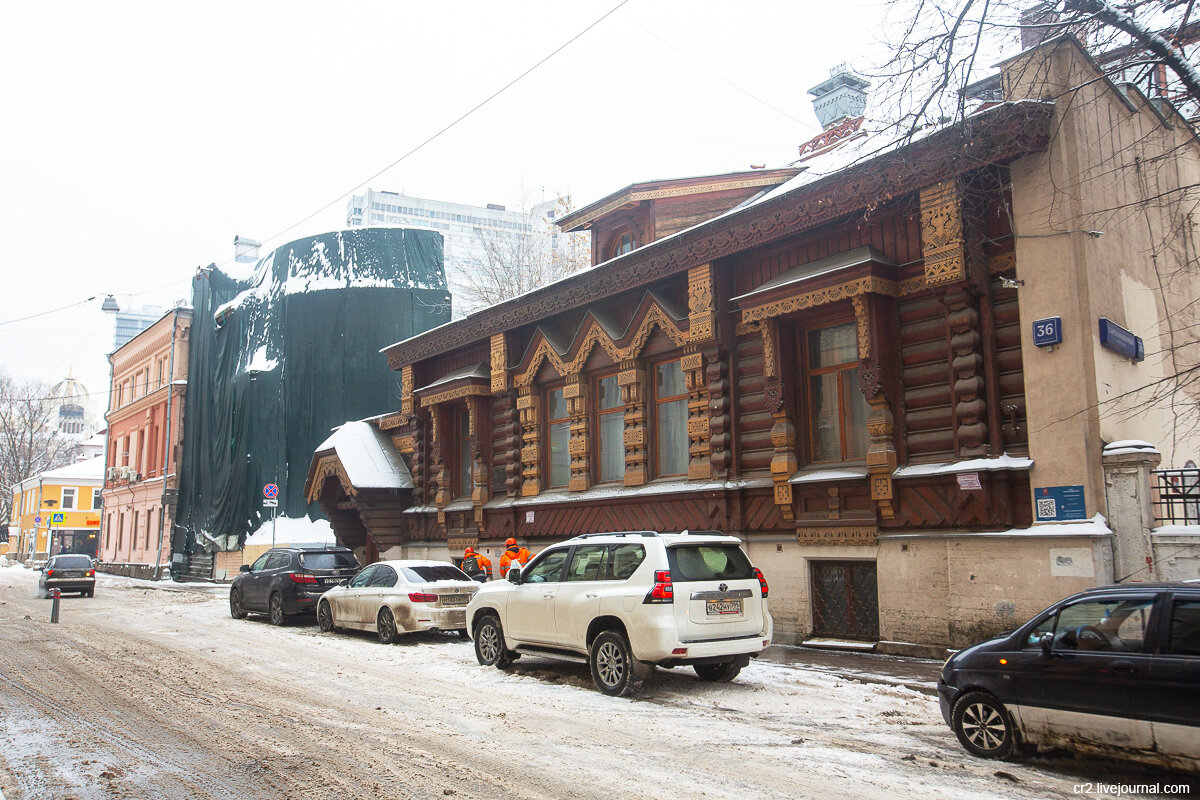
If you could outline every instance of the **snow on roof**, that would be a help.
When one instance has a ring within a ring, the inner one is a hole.
[[[490,373],[483,362],[479,362],[468,366],[454,370],[442,377],[426,385],[415,390],[420,392],[461,379],[470,378],[490,379]]]
[[[103,481],[105,464],[103,455],[52,470],[47,471],[41,474],[43,481],[59,482],[82,481],[92,480]]]
[[[895,262],[888,258],[871,246],[864,246],[853,250],[812,261],[790,269],[773,279],[766,282],[747,293],[731,298],[730,302],[736,302],[789,285],[865,263],[874,262],[893,267],[897,266]]]
[[[317,453],[333,450],[355,489],[412,489],[414,484],[410,473],[389,437],[367,422],[353,421],[344,424],[316,448]]]

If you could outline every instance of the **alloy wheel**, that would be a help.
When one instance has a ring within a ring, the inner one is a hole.
[[[615,642],[607,641],[601,643],[596,654],[596,669],[600,680],[607,686],[615,686],[621,682],[627,667],[623,653]]]
[[[992,751],[997,749],[1004,743],[1007,732],[1007,726],[1003,718],[991,704],[980,702],[969,704],[963,711],[961,727],[968,740],[982,750]]]

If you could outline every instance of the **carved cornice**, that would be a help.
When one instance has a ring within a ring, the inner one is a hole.
[[[490,386],[479,384],[470,384],[441,392],[419,397],[419,404],[423,407],[428,408],[449,401],[471,396],[490,396]]]
[[[622,336],[614,339],[595,317],[588,313],[564,354],[560,354],[545,336],[537,334],[531,355],[524,359],[513,379],[514,387],[530,386],[542,364],[547,361],[564,378],[581,372],[594,347],[599,345],[616,363],[638,357],[654,327],[658,327],[678,346],[682,347],[688,340],[687,321],[676,321],[653,295],[648,295],[648,300],[644,302]]]
[[[563,232],[588,228],[593,221],[624,206],[649,200],[725,191],[737,189],[779,185],[787,179],[788,173],[795,174],[797,170],[786,170],[784,176],[780,175],[781,170],[772,170],[736,180],[719,181],[715,180],[704,183],[671,186],[650,190],[623,190],[616,193],[611,200],[593,209],[585,208],[564,217],[558,223]]]
[[[307,498],[308,502],[316,502],[326,479],[331,476],[336,476],[344,492],[350,497],[355,497],[357,492],[336,454],[330,454],[319,457],[309,489]]]
[[[871,526],[839,526],[835,527],[797,527],[797,540],[798,544],[821,545],[865,545],[872,546],[877,544],[878,528]]]
[[[375,421],[375,425],[381,430],[393,430],[404,426],[408,423],[411,412],[407,413],[395,413],[382,417]]]
[[[845,300],[867,293],[873,293],[896,297],[899,293],[899,284],[894,281],[874,276],[868,276],[844,283],[808,292],[788,296],[760,305],[744,309],[741,315],[742,323],[752,323],[819,306],[838,301]]]
[[[392,370],[539,320],[658,282],[690,268],[813,229],[860,210],[882,198],[898,196],[990,163],[1004,163],[1047,147],[1054,108],[1049,103],[1023,102],[1002,104],[902,148],[871,158],[790,192],[721,217],[664,240],[650,244],[620,258],[490,308],[486,314],[476,314],[398,343],[385,350]]]

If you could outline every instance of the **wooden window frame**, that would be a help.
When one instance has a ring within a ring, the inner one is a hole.
[[[591,379],[592,400],[589,409],[591,415],[590,430],[595,432],[594,437],[588,437],[594,444],[590,449],[589,457],[594,478],[594,483],[615,485],[624,482],[624,465],[619,476],[613,479],[602,480],[601,417],[609,415],[619,415],[622,420],[621,446],[624,451],[623,431],[624,427],[624,403],[619,403],[615,408],[603,410],[599,409],[600,397],[600,382],[607,378],[617,378],[620,371],[614,369],[596,373]],[[618,382],[617,389],[619,396],[622,390]]]
[[[452,444],[445,460],[451,475],[450,490],[453,501],[472,497],[474,486],[471,477],[471,466],[467,466],[467,472],[464,477],[462,460],[465,451],[469,457],[470,441],[470,428],[469,409],[466,404],[455,404],[447,408],[452,436]],[[462,486],[465,476],[467,485]]]
[[[818,331],[857,323],[852,312],[839,311],[809,320],[798,326],[795,344],[800,356],[797,360],[802,366],[802,374],[793,378],[793,385],[800,383],[798,397],[803,399],[798,410],[797,421],[804,426],[805,436],[801,438],[808,453],[801,453],[803,463],[811,465],[832,465],[862,462],[864,457],[848,457],[847,452],[848,446],[847,437],[846,400],[843,390],[845,385],[839,374],[854,369],[861,369],[861,361],[856,354],[853,360],[830,366],[817,368],[813,366],[813,358],[810,348],[810,335]],[[815,432],[816,426],[813,417],[814,403],[812,393],[812,376],[838,373],[837,385],[838,389],[839,458],[830,460],[817,460]]]
[[[541,387],[543,413],[542,425],[543,439],[542,446],[544,466],[542,472],[543,486],[547,489],[568,489],[570,482],[570,456],[569,452],[570,434],[570,417],[567,400],[564,395],[563,404],[565,416],[550,418],[550,395],[556,391],[565,391],[565,382],[560,381],[552,384],[547,384]],[[553,484],[552,446],[551,437],[552,427],[557,423],[567,423],[567,473],[566,480],[560,484]]]
[[[653,407],[653,412],[648,415],[649,428],[648,433],[650,446],[648,450],[653,466],[653,477],[658,478],[687,476],[688,451],[687,449],[689,440],[686,433],[687,406],[688,396],[685,382],[683,394],[660,398],[658,394],[657,371],[660,366],[669,363],[678,362],[682,373],[682,353],[669,357],[664,357],[650,362],[646,374],[646,379],[650,384],[648,388],[651,396],[650,403]],[[681,472],[663,473],[659,469],[660,463],[659,454],[659,408],[662,403],[684,401],[685,416],[684,445],[684,468]]]

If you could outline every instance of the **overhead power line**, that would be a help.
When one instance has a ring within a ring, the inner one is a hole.
[[[275,240],[334,205],[412,156],[471,116],[561,52],[627,4],[630,0],[623,0],[544,57],[483,100],[389,164],[306,216],[264,240],[266,242]]]

